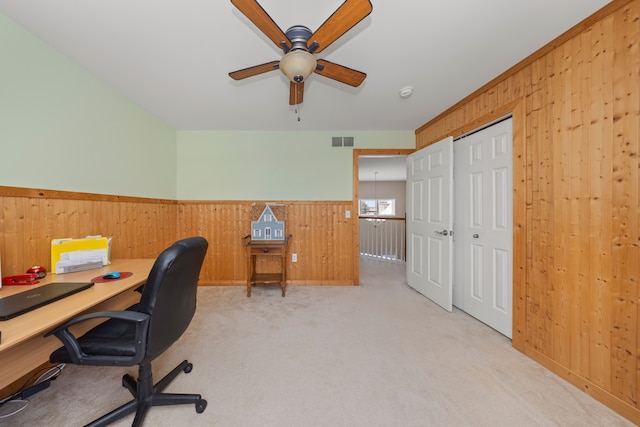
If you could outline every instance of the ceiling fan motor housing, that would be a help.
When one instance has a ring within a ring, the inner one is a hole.
[[[291,27],[287,30],[285,34],[289,40],[291,42],[292,46],[291,50],[302,49],[306,51],[307,50],[307,40],[311,37],[312,33],[308,27],[300,25],[296,25]]]

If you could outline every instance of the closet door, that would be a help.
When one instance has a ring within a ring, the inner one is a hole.
[[[512,216],[512,120],[508,119],[456,141],[454,150],[455,164],[455,207],[454,225],[455,252],[454,305],[510,338],[512,334]]]
[[[452,260],[453,244],[451,234],[452,229],[453,177],[453,138],[449,137],[437,143],[424,148],[408,156],[407,161],[407,264],[406,262],[408,284],[422,294],[447,310],[452,312]]]

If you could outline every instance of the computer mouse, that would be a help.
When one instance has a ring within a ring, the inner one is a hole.
[[[113,271],[115,272],[110,272],[103,275],[102,278],[105,279],[116,279],[120,278],[120,274],[121,273]]]

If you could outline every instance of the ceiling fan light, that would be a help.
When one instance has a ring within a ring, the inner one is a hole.
[[[295,83],[303,82],[316,68],[317,62],[314,56],[308,52],[303,50],[292,50],[281,59],[279,64],[279,68],[286,77],[291,81]]]

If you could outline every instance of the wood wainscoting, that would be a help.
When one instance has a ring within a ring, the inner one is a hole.
[[[426,124],[416,131],[417,147],[422,148],[450,135],[456,137],[506,114],[513,114],[514,168],[514,195],[513,346],[634,422],[640,424],[638,389],[640,382],[640,74],[640,0],[614,0],[598,12]]]
[[[23,274],[32,265],[41,265],[51,272],[51,240],[56,238],[83,237],[90,235],[112,236],[111,258],[155,258],[164,249],[175,241],[178,206],[175,201],[71,192],[9,187],[0,187],[0,254],[3,276]]]
[[[3,276],[22,274],[33,264],[45,266],[50,272],[50,244],[52,239],[93,235],[112,236],[112,258],[153,258],[177,239],[193,235],[202,235],[210,244],[201,275],[201,285],[246,285],[246,260],[241,238],[250,232],[250,211],[255,201],[177,201],[0,186],[0,256]],[[273,201],[287,205],[286,234],[293,234],[288,253],[297,253],[297,263],[288,262],[287,275],[289,285],[356,285],[358,257],[354,258],[354,219],[346,217],[346,211],[352,209],[352,201]],[[269,271],[270,264],[260,265],[261,271]]]
[[[351,209],[352,201],[272,201],[286,205],[285,235],[292,235],[288,248],[289,256],[293,253],[297,254],[297,262],[288,261],[286,275],[288,285],[357,285],[356,273],[358,259],[353,256],[355,243],[353,214],[348,219],[346,211]],[[179,202],[178,220],[178,235],[200,234],[209,240],[210,245],[203,271],[201,284],[218,285],[246,285],[246,260],[242,238],[250,233],[250,215],[254,202],[242,201],[200,201],[186,202]],[[258,260],[260,271],[268,272],[278,271],[279,265],[275,260],[264,259]]]

